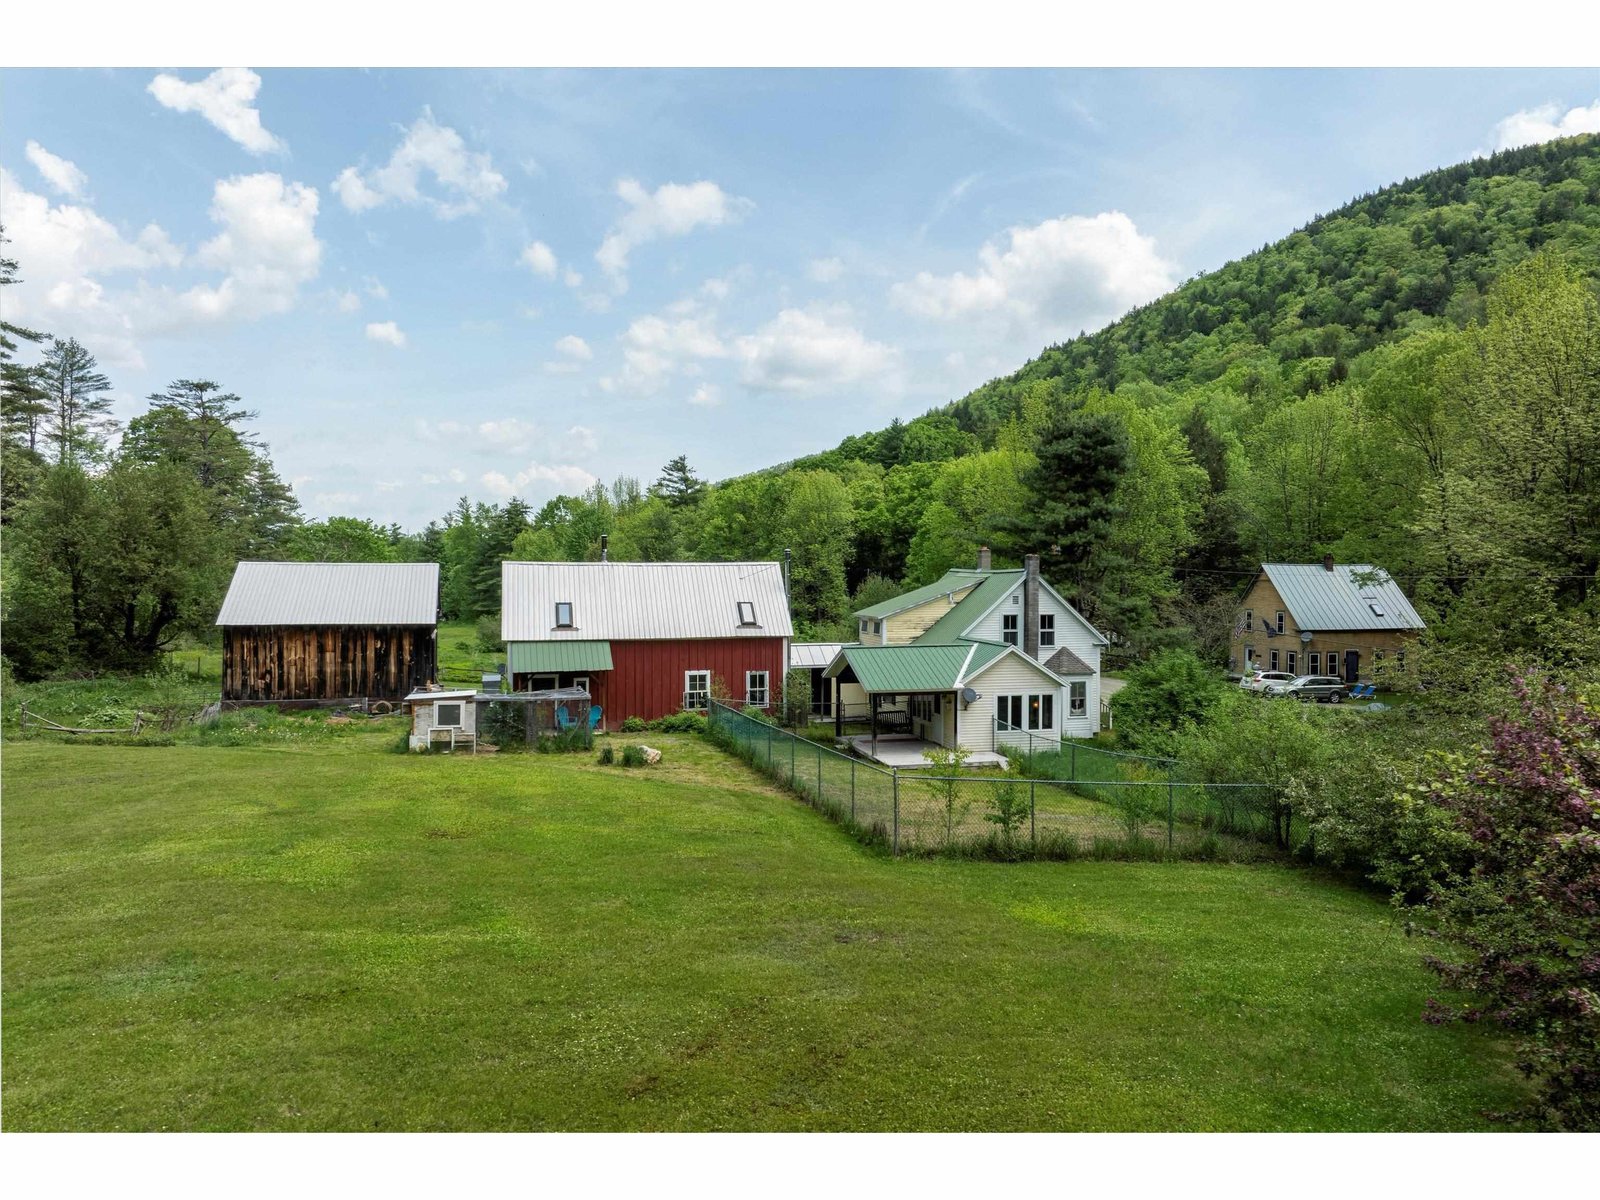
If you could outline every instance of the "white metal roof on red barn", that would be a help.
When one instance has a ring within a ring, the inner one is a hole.
[[[502,636],[507,642],[576,640],[581,641],[793,637],[782,566],[776,562],[508,562],[502,562]],[[571,604],[570,626],[558,625],[557,604]]]

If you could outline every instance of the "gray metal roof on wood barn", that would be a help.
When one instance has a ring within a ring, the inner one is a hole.
[[[240,561],[215,624],[219,626],[333,626],[435,625],[438,613],[440,568],[434,563],[329,563]]]
[[[1304,564],[1267,563],[1262,567],[1298,628],[1305,631],[1420,630],[1425,625],[1401,589],[1385,571],[1370,564],[1335,564],[1331,572],[1322,563]]]
[[[793,631],[781,565],[776,562],[508,562],[502,562],[502,636],[507,642],[564,640],[587,641],[792,637]],[[557,604],[572,604],[570,627],[557,625]],[[738,606],[742,601],[751,605],[748,622]]]

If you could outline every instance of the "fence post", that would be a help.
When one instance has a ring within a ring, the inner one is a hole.
[[[1030,832],[1033,849],[1036,855],[1037,851],[1036,799],[1035,797],[1036,781],[1030,777]]]
[[[1168,826],[1167,849],[1170,858],[1173,848],[1174,798],[1174,784],[1169,775],[1168,786],[1168,805],[1167,820]]]
[[[824,806],[823,798],[822,755],[820,747],[816,750],[817,772],[817,795],[819,808]]]
[[[851,821],[855,824],[856,818],[856,763],[853,758],[850,763],[851,767]]]
[[[791,787],[795,787],[795,781],[796,775],[795,771],[796,741],[795,735],[787,734],[790,738],[791,754]]]
[[[894,856],[898,856],[899,830],[899,791],[898,768],[892,768],[893,814],[892,850]]]
[[[1070,768],[1069,773],[1072,780],[1076,781],[1078,777],[1076,770],[1076,743],[1072,742],[1070,752]]]
[[[767,765],[769,772],[771,771],[773,755],[772,748],[773,727],[768,724],[766,728],[767,736]]]

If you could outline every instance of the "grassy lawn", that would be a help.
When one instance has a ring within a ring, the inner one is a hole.
[[[1503,1047],[1476,1029],[1427,1027],[1418,1016],[1431,982],[1383,904],[1320,875],[1291,867],[1076,862],[1016,865],[884,858],[698,739],[651,734],[636,739],[666,749],[659,768],[631,772],[565,756],[407,756],[390,752],[399,719],[305,745],[132,747],[10,742],[4,752],[4,1116],[7,1129],[1473,1129],[1519,1093]]]

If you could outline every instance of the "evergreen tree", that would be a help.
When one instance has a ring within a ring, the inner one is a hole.
[[[53,337],[40,365],[39,378],[48,398],[49,410],[43,418],[43,441],[50,457],[59,465],[72,463],[87,467],[106,458],[106,443],[117,424],[109,415],[112,402],[109,379],[98,371],[94,356],[74,339],[60,340]]]
[[[36,367],[23,365],[15,357],[21,342],[42,342],[44,334],[0,319],[0,523],[9,523],[16,504],[28,494],[44,461],[37,448],[43,420],[50,408]],[[17,261],[0,254],[0,289],[18,282]],[[0,226],[0,245],[6,241]],[[0,312],[6,306],[0,297]]]
[[[693,506],[701,500],[706,490],[706,484],[697,477],[687,461],[686,456],[681,454],[668,462],[663,469],[661,477],[652,485],[651,493],[663,497],[675,510]]]

